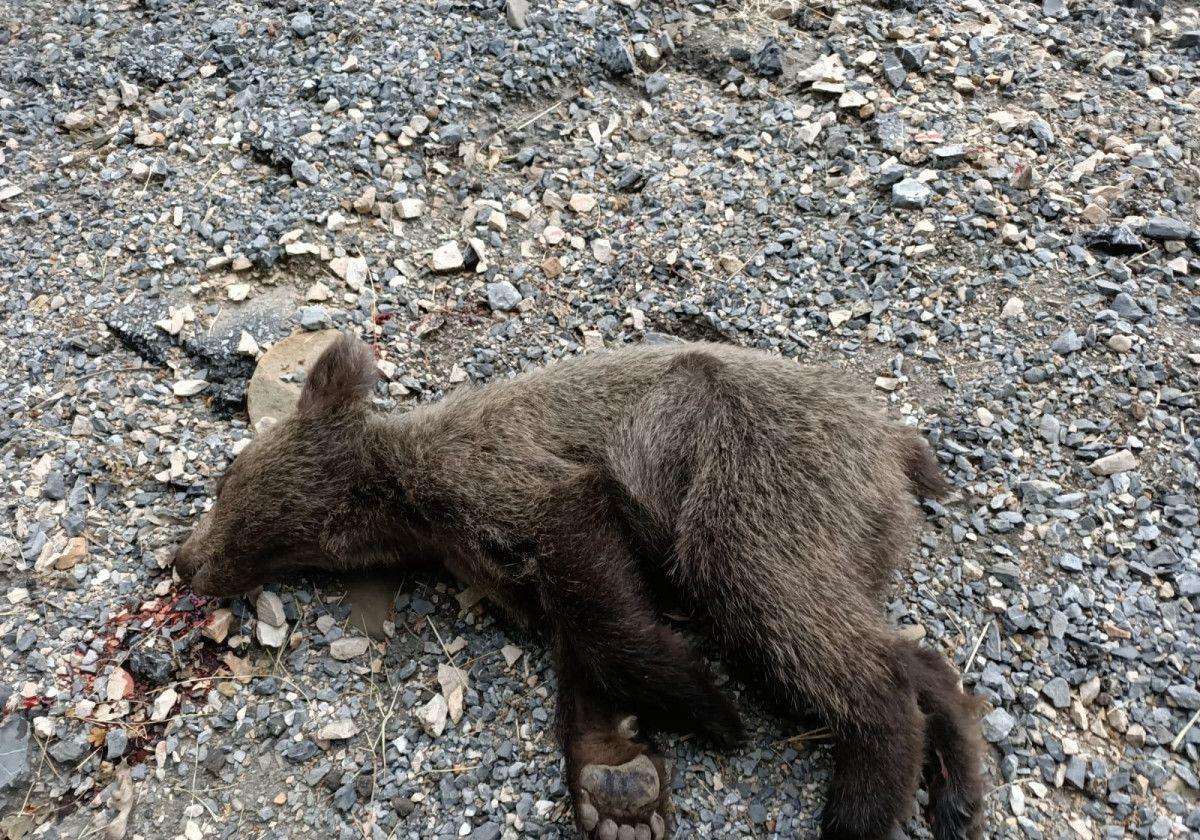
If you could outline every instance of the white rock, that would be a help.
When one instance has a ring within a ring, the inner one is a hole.
[[[230,300],[237,302],[243,301],[248,297],[251,290],[250,284],[246,283],[237,283],[226,287],[227,295]]]
[[[163,721],[170,713],[178,699],[178,693],[172,688],[167,688],[157,696],[153,702],[151,720],[154,721]]]
[[[1009,802],[1012,813],[1018,817],[1024,816],[1026,812],[1026,802],[1024,793],[1020,785],[1012,785],[1009,790]]]
[[[326,226],[328,230],[335,232],[342,230],[347,226],[348,222],[347,218],[341,213],[337,211],[333,211],[327,216]]]
[[[447,711],[450,722],[457,725],[461,720],[463,715],[465,703],[465,691],[461,686],[453,689],[446,697]]]
[[[333,641],[330,646],[330,655],[335,659],[341,661],[348,661],[366,653],[369,647],[369,639],[359,636],[352,637],[346,636]]]
[[[343,740],[351,738],[360,731],[358,726],[353,720],[347,719],[343,719],[326,724],[315,733],[317,738],[323,740]]]
[[[254,356],[258,354],[260,348],[253,336],[248,332],[243,330],[240,335],[237,350],[239,354]]]
[[[842,82],[846,76],[846,71],[841,62],[840,56],[836,54],[831,54],[823,57],[797,74],[797,81],[801,83],[807,82],[812,83],[824,81],[829,82]]]
[[[345,281],[350,288],[356,291],[360,290],[369,278],[369,272],[367,262],[364,257],[339,257],[330,261],[329,265],[334,274]]]
[[[120,79],[118,85],[123,106],[130,107],[136,103],[138,99],[140,91],[138,86]]]
[[[202,635],[218,643],[225,642],[233,625],[234,617],[232,611],[226,607],[215,610],[209,620],[201,629]]]
[[[284,246],[286,253],[291,256],[306,255],[318,255],[322,252],[320,246],[315,243],[303,242],[291,242]]]
[[[1024,312],[1024,303],[1022,299],[1015,297],[1011,297],[1006,302],[1002,310],[1002,316],[1007,317],[1021,316]]]
[[[1107,476],[1135,469],[1139,462],[1130,450],[1126,449],[1110,455],[1102,457],[1092,462],[1089,467],[1093,473],[1103,476]]]
[[[605,348],[603,333],[597,330],[583,330],[581,334],[584,350],[588,352],[604,350]]]
[[[77,131],[86,130],[92,128],[96,123],[95,117],[86,111],[78,110],[69,113],[63,116],[61,123],[66,130],[71,131]]]
[[[414,711],[413,715],[421,729],[433,738],[439,737],[444,731],[447,723],[449,709],[447,701],[441,694],[436,694],[428,703]]]
[[[852,317],[852,311],[845,309],[838,309],[829,311],[828,317],[832,326],[837,327],[846,322]]]
[[[596,197],[590,193],[574,193],[571,197],[569,203],[571,210],[578,214],[588,214],[596,207],[597,201]]]
[[[429,264],[433,270],[439,272],[448,272],[457,270],[463,267],[464,259],[457,242],[451,241],[443,244],[434,250]]]
[[[206,389],[209,385],[208,381],[197,379],[189,379],[176,382],[173,386],[173,392],[176,397],[189,397],[197,395]]]
[[[1004,110],[1000,110],[986,115],[985,120],[993,123],[1003,132],[1010,132],[1020,126],[1027,124],[1029,120]]]
[[[806,145],[811,145],[816,141],[822,130],[822,125],[818,122],[810,122],[802,125],[797,131],[798,138]]]
[[[353,205],[356,212],[363,215],[369,215],[376,206],[377,191],[374,186],[368,186],[360,196],[354,200]]]
[[[265,589],[259,596],[256,602],[256,614],[260,622],[276,627],[283,627],[286,623],[286,617],[282,601],[277,594]]]
[[[317,281],[309,288],[306,294],[306,299],[309,301],[318,302],[328,300],[332,295],[332,291],[324,283]]]
[[[22,188],[6,180],[0,179],[0,202],[6,201],[21,195],[24,191]],[[81,254],[80,257],[86,257],[87,255]]]
[[[838,106],[845,109],[857,109],[869,103],[867,98],[856,90],[848,90],[839,97]]]
[[[523,197],[513,202],[509,210],[512,215],[523,221],[527,221],[533,216],[533,208],[528,200]]]
[[[416,219],[423,215],[425,208],[425,204],[422,200],[413,198],[405,198],[398,201],[398,209],[400,218],[406,220]]]
[[[610,264],[615,258],[615,254],[609,239],[597,239],[592,241],[592,249],[594,258],[601,264]]]
[[[524,654],[522,649],[513,645],[506,645],[502,647],[501,652],[508,667],[512,667]]]
[[[272,626],[260,620],[256,626],[256,636],[260,644],[265,647],[280,648],[287,642],[287,630],[286,626]]]
[[[160,321],[155,325],[173,335],[178,335],[182,330],[185,324],[194,323],[195,319],[194,311],[190,305],[177,308],[173,307],[169,307],[169,317]]]
[[[1122,353],[1130,352],[1133,343],[1131,337],[1123,334],[1115,334],[1108,339],[1107,344],[1109,348],[1115,352]]]
[[[124,668],[116,667],[109,673],[106,689],[106,701],[114,702],[130,698],[134,694],[135,687],[133,678]]]
[[[976,416],[981,426],[990,427],[994,421],[994,415],[986,407],[979,407],[976,411]]]
[[[442,694],[447,697],[456,687],[465,690],[468,686],[469,677],[467,672],[451,665],[439,664],[437,677]]]

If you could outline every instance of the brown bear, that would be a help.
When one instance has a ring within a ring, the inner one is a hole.
[[[565,360],[507,381],[458,389],[445,400],[391,416],[371,410],[377,368],[370,347],[344,335],[312,365],[296,413],[253,440],[216,484],[216,504],[177,553],[178,572],[199,594],[238,595],[298,567],[351,570],[419,563],[431,555],[517,620],[543,631],[553,649],[558,681],[558,720],[577,825],[590,840],[658,840],[668,831],[670,779],[649,733],[664,729],[696,733],[723,747],[744,737],[738,711],[663,612],[680,607],[701,619],[722,657],[754,676],[792,711],[818,713],[833,733],[833,774],[822,818],[824,839],[884,840],[911,805],[921,775],[929,792],[928,814],[938,840],[982,837],[980,750],[973,701],[960,690],[957,672],[942,656],[899,637],[883,619],[883,596],[892,572],[908,551],[919,517],[914,496],[940,497],[949,490],[931,449],[916,430],[885,420],[869,395],[847,387],[838,375],[756,351],[699,343],[623,349]]]

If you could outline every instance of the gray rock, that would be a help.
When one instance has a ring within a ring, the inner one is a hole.
[[[1137,320],[1145,316],[1146,312],[1133,298],[1132,296],[1125,292],[1120,292],[1113,300],[1111,308],[1122,317],[1131,320]]]
[[[524,30],[527,26],[527,22],[526,17],[530,7],[530,0],[506,0],[505,9],[506,19],[511,28],[518,30]]]
[[[131,654],[128,661],[128,669],[133,675],[154,685],[161,685],[169,681],[175,673],[176,665],[173,657],[168,653],[140,647],[135,649]]]
[[[1040,118],[1033,118],[1029,124],[1029,129],[1037,139],[1047,146],[1051,146],[1055,144],[1056,138],[1053,130],[1048,123]],[[1031,167],[1028,171],[1032,172]]]
[[[1061,355],[1067,355],[1083,349],[1084,343],[1082,338],[1078,336],[1073,328],[1067,328],[1051,345],[1051,350]]]
[[[1081,572],[1084,568],[1084,563],[1083,559],[1072,553],[1068,552],[1059,556],[1057,560],[1059,567],[1072,572]]]
[[[319,173],[315,166],[307,161],[301,159],[297,159],[292,162],[291,169],[292,177],[299,183],[310,185],[316,185],[320,179]]]
[[[515,310],[523,298],[521,294],[511,282],[505,280],[497,282],[489,283],[486,288],[489,306],[494,311],[511,311]]]
[[[1066,780],[1075,787],[1081,790],[1085,789],[1086,781],[1086,772],[1087,768],[1086,763],[1080,756],[1072,756],[1067,763],[1065,775]]]
[[[78,736],[57,741],[48,748],[47,752],[56,762],[67,764],[79,761],[86,753],[88,749],[88,744],[82,736]]]
[[[900,153],[906,148],[908,137],[908,130],[904,121],[892,111],[876,113],[874,120],[876,138],[883,149],[895,153]],[[893,167],[901,173],[899,177],[903,177],[905,170],[902,166]]]
[[[304,330],[313,331],[328,330],[332,325],[332,319],[327,309],[322,306],[305,306],[300,309],[299,315],[300,325]]]
[[[669,79],[667,75],[662,73],[653,73],[647,75],[644,82],[644,87],[648,95],[653,96],[659,95],[669,87]]]
[[[1145,245],[1130,227],[1124,225],[1119,225],[1109,228],[1103,228],[1094,232],[1087,237],[1087,244],[1089,248],[1108,254],[1119,256],[1127,256],[1139,253],[1147,249]]]
[[[929,205],[932,194],[931,188],[925,184],[913,178],[905,178],[892,186],[892,205],[901,209],[921,209]]]
[[[293,33],[299,37],[307,37],[315,34],[315,25],[312,15],[306,12],[300,12],[292,17],[290,21],[290,27]]]
[[[1183,49],[1195,49],[1200,48],[1200,30],[1193,30],[1181,33],[1176,40],[1174,46]]]
[[[1064,18],[1070,16],[1064,0],[1043,0],[1042,5],[1042,12],[1045,17]]]
[[[1048,443],[1058,443],[1061,429],[1061,423],[1056,417],[1050,414],[1043,414],[1039,424],[1038,432],[1040,437]]]
[[[1142,234],[1150,239],[1161,241],[1179,241],[1186,240],[1192,236],[1193,228],[1186,223],[1166,217],[1154,217],[1147,221],[1142,230]]]
[[[53,471],[47,477],[42,489],[42,496],[47,499],[54,500],[63,500],[66,496],[66,488],[64,476],[58,471]]]
[[[965,160],[967,151],[964,144],[950,144],[934,148],[930,153],[930,164],[937,169],[949,169],[959,165]]]
[[[880,187],[890,187],[904,180],[909,170],[903,165],[894,163],[886,165],[880,169],[879,176],[879,183]]]
[[[288,746],[284,753],[285,757],[290,761],[297,764],[306,762],[318,753],[319,749],[315,743],[310,740],[306,739],[298,742],[294,742]]]
[[[0,725],[0,792],[12,789],[23,783],[29,776],[29,763],[28,752],[31,736],[28,720],[16,714],[7,717]]]
[[[1176,578],[1175,585],[1176,590],[1182,597],[1191,597],[1200,595],[1200,574],[1190,573],[1185,573],[1180,575]]]
[[[1057,708],[1067,708],[1070,704],[1070,687],[1064,678],[1060,677],[1055,677],[1046,683],[1042,688],[1042,692],[1051,702]]]
[[[882,67],[886,80],[895,88],[899,88],[904,85],[907,79],[907,70],[900,57],[893,52],[889,52],[883,54],[882,61]]]
[[[894,48],[894,53],[906,70],[911,71],[917,71],[921,69],[928,58],[930,50],[927,46],[920,44],[901,44]]]
[[[1167,692],[1176,705],[1188,710],[1192,711],[1200,709],[1200,692],[1195,685],[1178,684],[1168,687]]]
[[[121,727],[113,727],[108,730],[105,736],[105,756],[106,760],[113,761],[123,756],[128,748],[129,739],[127,731]]]
[[[982,720],[982,728],[984,736],[989,742],[997,743],[1006,739],[1016,725],[1016,720],[1003,706],[995,709]]]

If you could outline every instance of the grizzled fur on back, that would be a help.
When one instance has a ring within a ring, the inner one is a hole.
[[[834,775],[823,820],[825,838],[883,838],[908,808],[921,773],[931,793],[929,811],[939,840],[981,836],[979,758],[972,702],[958,689],[957,672],[941,657],[897,637],[883,621],[883,594],[919,523],[914,495],[941,496],[949,490],[930,448],[915,430],[886,420],[867,393],[847,385],[840,375],[753,351],[709,344],[634,348],[562,361],[512,380],[458,390],[442,402],[390,417],[370,410],[374,357],[363,343],[343,338],[313,365],[296,414],[252,441],[218,484],[216,506],[179,552],[178,567],[198,592],[238,594],[298,566],[346,569],[437,561],[483,592],[515,619],[543,630],[554,647],[560,678],[560,725],[572,775],[578,744],[595,742],[595,720],[635,714],[651,726],[696,731],[719,743],[736,743],[742,732],[736,709],[714,685],[705,665],[660,616],[666,605],[682,606],[704,620],[721,649],[797,712],[816,709],[836,734]],[[592,803],[572,781],[578,813]]]

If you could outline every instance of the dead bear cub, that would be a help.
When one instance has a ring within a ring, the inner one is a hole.
[[[370,410],[377,369],[369,347],[345,336],[314,362],[295,414],[249,444],[219,482],[215,506],[178,552],[178,571],[199,593],[240,594],[299,565],[344,570],[414,562],[433,555],[517,619],[542,629],[553,644],[559,687],[558,720],[577,823],[591,840],[657,840],[667,832],[669,780],[664,760],[642,732],[663,728],[696,733],[726,747],[744,737],[737,709],[715,685],[705,664],[660,615],[669,603],[702,617],[726,659],[745,666],[791,707],[818,712],[835,734],[833,775],[823,819],[823,837],[883,840],[910,807],[921,775],[929,791],[929,816],[938,840],[982,836],[980,758],[973,701],[959,689],[957,672],[943,657],[898,637],[885,623],[881,600],[891,572],[908,551],[918,518],[914,495],[939,496],[948,490],[930,448],[916,431],[884,420],[870,396],[847,389],[834,375],[755,351],[705,344],[634,348],[562,361],[535,373],[477,388],[462,388],[438,404],[390,417]]]

